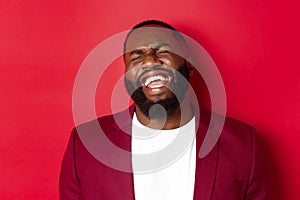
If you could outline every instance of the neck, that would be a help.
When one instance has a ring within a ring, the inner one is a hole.
[[[190,121],[193,117],[194,115],[189,101],[185,100],[183,100],[183,101],[180,105],[175,111],[172,115],[168,115],[166,118],[154,119],[150,119],[143,114],[137,106],[136,107],[136,112],[137,118],[143,125],[153,129],[164,130],[168,130],[177,128],[184,125]]]

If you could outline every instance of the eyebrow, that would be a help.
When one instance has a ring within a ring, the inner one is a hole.
[[[170,44],[166,43],[160,43],[151,48],[155,49],[159,49],[164,46],[167,46],[171,48]]]
[[[129,52],[129,56],[131,56],[133,54],[141,54],[145,51],[143,50],[149,48],[147,47],[148,48],[143,47],[141,48],[140,48],[133,50]],[[152,47],[151,48],[151,49],[156,50],[160,49],[162,47],[167,46],[171,48],[170,44],[166,43],[161,43],[157,44]]]

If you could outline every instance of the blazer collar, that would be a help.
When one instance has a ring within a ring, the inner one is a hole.
[[[194,200],[207,200],[212,198],[215,182],[219,153],[219,139],[217,142],[209,153],[205,157],[201,158],[199,153],[205,137],[209,132],[213,132],[215,127],[217,127],[217,123],[211,119],[211,113],[202,109],[194,110],[196,123],[196,147],[197,151],[195,177]],[[115,125],[124,132],[123,136],[119,137],[116,142],[121,146],[124,150],[131,151],[131,143],[132,121],[133,116],[135,108],[135,105],[133,104],[126,110],[121,113],[114,116],[115,120],[119,121],[119,123]],[[120,174],[116,176],[116,180],[119,184],[122,194],[128,198],[126,199],[134,199],[133,175],[129,173],[126,173],[127,179],[125,180],[119,175],[123,173],[117,173]]]
[[[113,115],[116,123],[114,124],[118,130],[119,129],[120,129],[127,132],[127,133],[131,133],[132,120],[135,110],[135,104],[132,104],[129,108],[117,114]],[[192,104],[191,107],[194,113],[196,121],[196,130],[200,129],[199,128],[199,127],[207,129],[207,128],[212,129],[216,124],[216,122],[214,121],[209,121],[213,119],[211,119],[211,114],[210,112],[203,109],[199,109],[198,107],[194,107]]]

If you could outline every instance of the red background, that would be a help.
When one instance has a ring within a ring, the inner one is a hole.
[[[300,130],[299,126],[300,116],[299,104],[300,100],[299,23],[299,3],[295,1],[278,1],[256,0],[250,1],[230,0],[216,1],[195,0],[175,1],[171,0],[137,1],[92,1],[68,0],[64,1],[16,0],[0,0],[0,52],[1,58],[0,89],[1,93],[0,104],[1,121],[0,150],[0,199],[58,199],[58,180],[61,160],[70,131],[74,124],[72,116],[72,89],[75,76],[83,60],[94,47],[109,36],[128,29],[141,20],[154,18],[165,20],[201,43],[214,59],[223,77],[227,93],[228,103],[228,115],[255,126],[264,142],[271,168],[270,172],[273,180],[272,191],[276,200],[286,199],[291,200],[299,200],[300,170],[299,149]],[[119,65],[113,70],[109,69],[107,78],[101,79],[100,84],[106,85],[97,99],[101,99],[98,108],[100,115],[110,113],[110,95],[113,85],[109,85],[111,79],[115,80],[123,73],[123,65]]]

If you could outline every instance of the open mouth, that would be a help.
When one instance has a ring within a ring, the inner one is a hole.
[[[171,79],[170,77],[162,74],[158,74],[156,75],[150,76],[145,78],[142,80],[142,84],[146,87],[151,89],[163,87],[169,84],[169,83]]]

